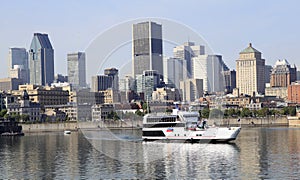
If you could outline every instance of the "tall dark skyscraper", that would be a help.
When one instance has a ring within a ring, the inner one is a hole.
[[[143,71],[150,70],[156,70],[159,74],[163,75],[163,58],[162,35],[162,26],[154,22],[149,21],[133,24],[132,31],[132,36],[133,40],[132,43],[133,73],[133,77],[143,74]]]
[[[52,46],[48,37],[48,34],[34,33],[34,37],[33,37],[29,51],[29,55],[30,75],[30,84],[41,85],[49,85],[53,82],[54,78],[54,50]]]
[[[86,87],[86,68],[85,53],[81,52],[77,52],[75,53],[71,53],[67,55],[68,69],[68,80],[69,82],[72,86],[74,88]]]

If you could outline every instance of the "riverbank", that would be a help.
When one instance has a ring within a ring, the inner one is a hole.
[[[37,132],[58,131],[62,131],[67,130],[76,131],[81,128],[84,129],[123,129],[142,128],[142,121],[137,121],[125,120],[123,121],[118,121],[84,122],[75,122],[53,123],[30,124],[21,124],[22,126],[23,132],[27,133],[30,132]],[[256,126],[288,126],[288,121],[287,117],[279,117],[275,118],[271,117],[269,118],[241,118],[238,122],[238,118],[232,119],[223,119],[218,122],[221,126],[228,126],[226,125],[237,126],[247,127]]]

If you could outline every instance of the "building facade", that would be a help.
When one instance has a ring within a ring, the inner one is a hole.
[[[113,78],[112,76],[102,75],[96,75],[98,76],[93,76],[92,79],[91,86],[91,90],[94,92],[103,91],[109,88],[112,88],[113,84]]]
[[[242,94],[253,95],[253,93],[265,94],[265,61],[261,56],[261,52],[252,47],[252,46],[251,42],[248,47],[241,52],[240,52],[238,61],[237,59],[236,62],[236,71],[237,89],[238,87],[240,93]]]
[[[12,94],[18,97],[21,97],[23,91],[26,90],[29,96],[30,100],[30,101],[39,103],[42,105],[56,105],[67,104],[69,99],[69,92],[62,89],[62,87],[51,87],[47,86],[29,85],[19,85],[19,90],[16,90],[12,91]]]
[[[192,74],[195,80],[196,79],[203,79],[203,85],[204,91],[209,92],[223,92],[225,89],[225,83],[223,73],[223,71],[228,71],[229,69],[228,68],[223,61],[221,55],[198,55],[200,56],[193,57],[192,60],[191,66],[192,70]]]
[[[292,84],[288,86],[288,101],[294,103],[300,104],[300,83],[298,80],[297,82],[293,82]]]
[[[192,102],[199,98],[203,96],[203,80],[201,79],[187,79],[185,80],[180,82],[180,86],[181,96],[182,101],[187,102]]]
[[[272,87],[286,87],[297,80],[297,70],[295,66],[293,67],[289,64],[287,60],[283,59],[284,60],[278,60],[273,68],[271,72],[271,76],[270,85]]]
[[[22,79],[12,78],[4,78],[0,79],[0,90],[3,91],[18,90],[19,85],[23,84],[23,80]]]
[[[133,24],[132,29],[132,45],[133,73],[133,77],[143,74],[143,71],[148,70],[156,70],[159,74],[163,75],[163,57],[162,26],[154,22],[149,21]]]
[[[116,91],[120,90],[119,89],[119,76],[118,69],[114,68],[108,68],[104,70],[104,75],[111,77],[112,77],[112,86],[111,88]]]
[[[138,75],[136,79],[137,91],[138,95],[139,94],[143,93],[144,94],[144,98],[146,98],[146,100],[151,100],[152,98],[152,92],[155,91],[159,84],[160,84],[161,76],[157,71],[149,70],[145,71],[144,71],[142,75]]]
[[[173,54],[174,58],[177,58],[185,60],[186,65],[185,69],[188,78],[193,78],[192,71],[192,58],[197,56],[200,55],[204,55],[205,53],[205,46],[195,45],[195,43],[193,42],[186,42],[182,45],[176,46],[173,50]]]
[[[163,78],[165,83],[172,86],[177,88],[178,90],[180,85],[180,81],[181,81],[187,78],[187,71],[186,64],[186,60],[185,60],[178,58],[164,58],[163,61],[163,68],[164,76]]]
[[[233,93],[233,89],[237,88],[236,87],[236,71],[234,70],[227,70],[229,71],[224,71],[223,73],[225,84],[225,92],[228,93]]]
[[[12,78],[18,78],[23,80],[23,83],[29,83],[29,73],[28,58],[28,54],[25,48],[11,48],[9,49],[8,62],[8,67],[9,77]]]
[[[68,74],[68,81],[71,85],[72,87],[76,89],[84,87],[86,87],[86,64],[85,53],[83,52],[78,52],[74,53],[71,53],[67,54],[67,58]]]
[[[54,50],[48,37],[48,34],[34,33],[34,36],[31,43],[29,51],[29,55],[30,75],[30,84],[41,85],[46,86],[44,85],[49,85],[53,82],[54,78]]]

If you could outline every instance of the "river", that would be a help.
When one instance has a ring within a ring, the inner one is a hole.
[[[73,132],[69,135],[65,135],[61,132],[29,133],[22,137],[0,137],[0,179],[187,179],[191,178],[204,179],[298,179],[300,175],[300,128],[278,127],[252,127],[243,128],[237,140],[224,144],[215,144],[199,143],[195,144],[183,143],[142,142],[140,138],[141,130],[115,130],[111,131],[97,130],[88,130]]]

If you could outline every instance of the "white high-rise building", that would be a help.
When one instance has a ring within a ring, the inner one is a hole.
[[[197,56],[192,58],[191,66],[192,72],[192,76],[196,79],[203,79],[203,85],[204,91],[209,92],[221,92],[225,90],[225,82],[224,77],[222,72],[225,71],[229,70],[228,68],[223,61],[221,55],[199,55]]]
[[[167,57],[163,59],[163,63],[164,81],[166,84],[170,84],[175,86],[175,88],[179,89],[180,81],[181,81],[187,78],[187,72],[186,65],[186,61],[182,59],[178,58],[167,58]]]
[[[176,46],[173,50],[173,56],[176,58],[184,59],[186,61],[187,77],[192,78],[192,73],[191,62],[192,58],[197,56],[200,55],[204,55],[205,53],[205,46],[197,45],[196,46],[194,42],[186,42],[182,45]]]

